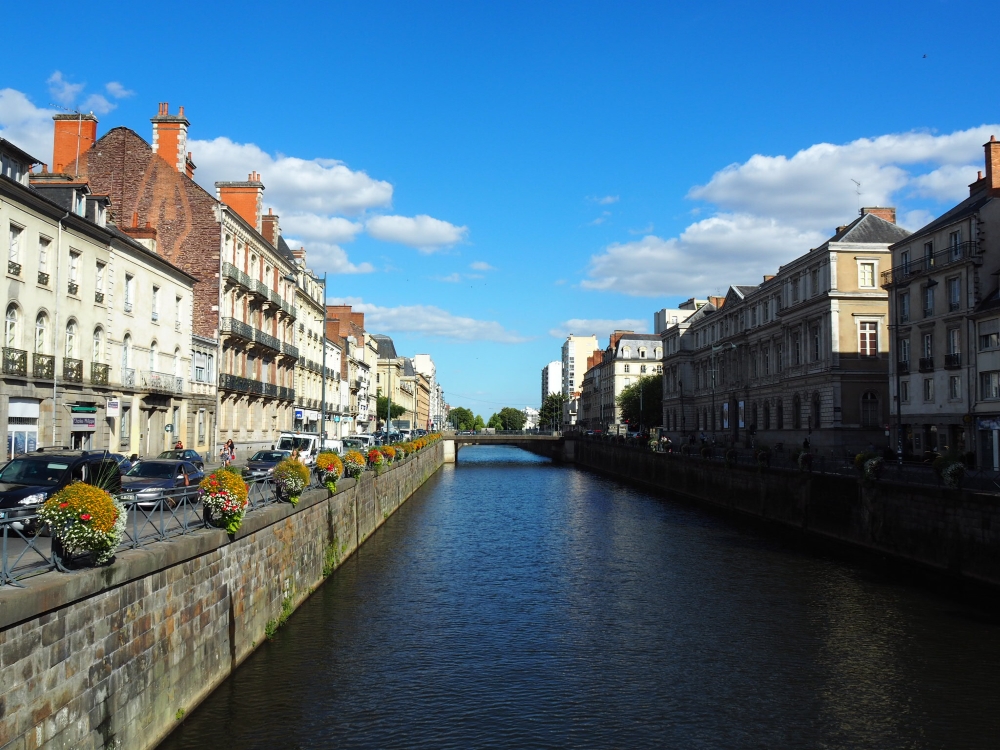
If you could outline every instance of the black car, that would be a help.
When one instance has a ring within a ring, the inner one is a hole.
[[[189,461],[154,459],[141,461],[134,465],[122,479],[122,490],[121,501],[126,502],[134,501],[140,504],[154,503],[166,496],[172,506],[181,497],[196,497],[198,493],[198,485],[204,477],[204,473]],[[189,493],[169,491],[187,487],[191,489]]]
[[[171,459],[189,462],[202,471],[204,471],[204,462],[200,454],[193,450],[189,449],[172,449],[161,452],[156,459]]]
[[[244,474],[247,479],[265,477],[272,474],[276,465],[285,459],[291,456],[291,452],[284,450],[259,450],[248,460]]]
[[[121,490],[121,476],[117,461],[104,451],[41,450],[14,458],[0,469],[0,516],[8,518],[34,513],[41,504],[51,496],[73,482],[80,481],[106,489],[114,495]]]

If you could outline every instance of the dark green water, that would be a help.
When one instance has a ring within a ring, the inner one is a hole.
[[[291,619],[169,737],[162,748],[653,748],[1000,748],[1000,623],[976,609],[887,575],[803,550],[768,531],[642,492],[570,467],[558,467],[514,448],[468,447],[401,508]]]

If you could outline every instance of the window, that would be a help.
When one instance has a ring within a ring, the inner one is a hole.
[[[933,267],[934,263],[933,256],[934,252],[933,247],[933,242],[925,242],[924,245],[924,251],[925,267],[928,268]]]
[[[104,358],[103,338],[103,329],[100,327],[96,327],[93,333],[93,353],[92,362],[103,362]]]
[[[791,294],[793,303],[799,301],[799,281],[798,277],[794,277],[791,281]]]
[[[801,341],[799,332],[795,331],[792,335],[793,365],[800,365],[802,362]]]
[[[9,247],[8,258],[10,262],[17,264],[21,263],[21,245],[23,230],[19,227],[9,224]]]
[[[646,349],[644,348],[640,348],[639,351],[639,357],[642,358],[646,358]]]
[[[149,371],[157,371],[158,353],[158,347],[156,341],[152,341],[149,352]]]
[[[859,265],[859,286],[863,288],[875,288],[875,262],[861,262]]]
[[[762,355],[763,371],[764,375],[770,375],[770,360],[769,353],[770,349],[769,345],[765,345],[762,349]]]
[[[903,403],[909,403],[909,385],[908,381],[900,381],[900,398]]]
[[[959,354],[961,351],[961,337],[959,328],[948,329],[948,354]]]
[[[961,385],[960,376],[949,376],[949,399],[956,400],[961,398]]]
[[[900,256],[901,268],[904,275],[910,275],[910,254],[908,250],[902,252]]]
[[[19,343],[20,327],[20,321],[19,310],[16,304],[10,303],[6,309],[5,324],[4,347],[17,348]]]
[[[898,295],[898,311],[899,315],[898,319],[900,323],[905,323],[910,321],[910,296],[908,291]]]
[[[910,359],[910,342],[909,338],[900,338],[898,341],[898,361],[901,362],[909,363]]]
[[[955,277],[947,280],[949,311],[951,312],[959,310],[960,306],[961,287],[960,285],[960,277]]]
[[[175,300],[175,327],[179,330],[181,326],[182,322],[182,297],[176,295]]]
[[[984,400],[993,400],[1000,399],[1000,371],[980,372],[980,398]]]
[[[130,442],[131,410],[129,406],[125,406],[123,405],[121,410],[120,427],[120,446],[129,446]]]
[[[878,331],[876,322],[867,321],[859,323],[859,354],[863,357],[875,357],[878,353]]]
[[[811,329],[812,347],[812,362],[818,362],[821,358],[821,343],[820,328],[816,326]]]
[[[922,337],[922,357],[927,358],[933,357],[933,333],[924,333]]]
[[[124,312],[129,313],[133,312],[134,298],[134,290],[135,284],[133,275],[126,273],[125,278]]]
[[[206,409],[198,409],[197,428],[198,443],[202,445],[205,441],[206,429]]]
[[[813,296],[819,293],[819,269],[814,267],[811,271],[811,292]]]
[[[776,425],[777,429],[784,429],[784,420],[783,405],[783,401],[779,399],[776,406]]]
[[[795,395],[792,401],[793,414],[792,415],[792,429],[801,429],[801,400],[799,396]]]
[[[629,347],[624,347],[622,350],[622,358],[625,359],[629,359],[631,354],[630,349]]]
[[[978,326],[979,340],[979,346],[980,350],[996,349],[1000,347],[1000,319],[994,319],[980,322]]]
[[[158,310],[159,294],[160,288],[154,285],[152,288],[152,320],[157,322],[158,318]]]
[[[924,402],[934,402],[934,382],[933,378],[925,378],[923,381],[923,398]]]
[[[95,276],[95,291],[100,293],[104,291],[104,284],[106,265],[105,263],[99,261],[96,263]]]
[[[65,353],[65,357],[74,359],[77,358],[78,348],[78,327],[76,321],[70,320],[66,328]]]
[[[193,355],[194,375],[194,380],[200,383],[209,382],[208,365],[208,355],[196,351]]]
[[[646,372],[646,365],[641,365],[640,368],[640,374],[645,374]]]
[[[48,270],[47,264],[49,249],[51,242],[50,238],[44,237],[39,237],[38,264],[38,269],[40,274],[47,274]]]
[[[861,409],[862,427],[871,429],[878,427],[880,420],[879,397],[874,391],[867,391],[862,395]]]
[[[783,351],[783,344],[779,342],[776,346],[776,360],[777,370],[779,373],[783,371],[784,362]]]
[[[123,371],[127,369],[131,368],[132,358],[132,340],[130,335],[126,334],[122,343],[122,367]]]
[[[623,372],[627,373],[630,371],[630,367],[627,363],[626,365],[625,363]]]
[[[769,402],[765,402],[763,406],[763,430],[771,430],[770,417],[770,406]]]
[[[48,317],[45,312],[39,312],[36,317],[34,352],[40,354],[47,354],[49,336],[49,328]]]
[[[68,279],[71,284],[77,284],[79,281],[79,267],[81,254],[78,251],[70,250],[69,270]]]
[[[961,251],[962,237],[961,230],[957,230],[949,233],[949,239],[950,259],[954,261],[959,259],[961,256]]]

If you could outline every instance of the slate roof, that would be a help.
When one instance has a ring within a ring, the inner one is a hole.
[[[951,224],[979,211],[988,202],[993,199],[990,195],[979,194],[975,196],[971,196],[955,206],[950,210],[910,235],[906,237],[907,241],[915,240],[932,234],[942,227]]]
[[[417,374],[413,366],[412,359],[408,358],[404,358],[403,363],[403,376],[409,377],[413,377]]]
[[[872,213],[868,213],[861,216],[832,237],[827,242],[863,243],[876,244],[891,244],[910,237],[911,233],[907,230]]]
[[[285,241],[282,235],[279,234],[277,249],[280,254],[294,266],[296,264],[296,260],[292,252]]]
[[[731,288],[737,292],[742,298],[758,289],[758,285],[733,285]]]
[[[979,303],[976,307],[973,314],[978,314],[1000,309],[1000,288],[996,289]]]
[[[379,359],[393,359],[398,356],[394,347],[394,343],[390,337],[379,334],[371,334],[372,339],[374,340],[377,346]]]

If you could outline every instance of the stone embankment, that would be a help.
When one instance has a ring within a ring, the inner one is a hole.
[[[719,461],[649,451],[602,441],[575,440],[572,448],[575,464],[630,482],[680,495],[796,529],[813,536],[859,548],[957,578],[1000,587],[1000,495],[927,484],[911,484],[882,479],[866,485],[856,476],[812,473],[785,469],[765,469],[740,465],[729,467]]]
[[[214,528],[119,554],[113,565],[66,574],[53,572],[29,580],[26,588],[6,587],[0,591],[0,747],[22,750],[33,748],[151,748],[264,641],[269,630],[300,603],[443,464],[443,447],[438,441],[377,475],[366,471],[358,480],[342,479],[334,496],[322,489],[305,492],[297,506],[277,504],[249,513],[233,538]]]

